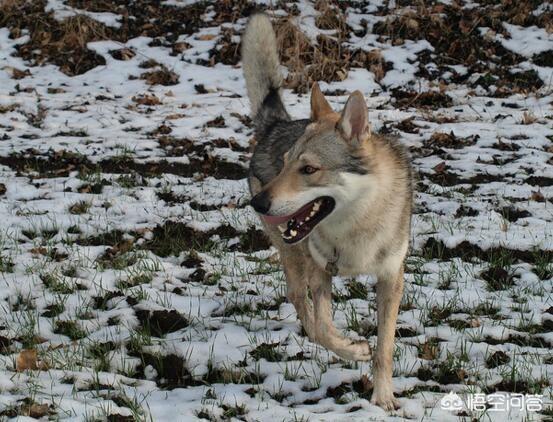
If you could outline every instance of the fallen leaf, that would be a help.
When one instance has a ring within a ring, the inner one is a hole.
[[[36,349],[23,349],[18,355],[16,359],[16,371],[21,372],[27,370],[48,370],[49,368],[45,362],[39,361]],[[44,342],[42,338],[37,338],[36,343]]]
[[[217,36],[213,34],[205,34],[200,36],[196,39],[203,41],[208,41],[213,39]]]
[[[48,404],[44,404],[32,403],[33,404],[23,406],[22,409],[22,413],[33,418],[41,418],[49,414],[49,406]]]
[[[146,105],[150,106],[157,105],[161,104],[161,102],[157,96],[153,94],[144,94],[142,95],[134,96],[133,95],[132,100],[138,104],[142,105]]]
[[[543,194],[539,191],[532,191],[531,196],[531,200],[538,202],[545,202],[545,198]]]
[[[21,372],[27,370],[37,370],[38,368],[37,355],[37,351],[34,349],[23,349],[18,355],[16,361],[16,371]]]
[[[435,172],[440,174],[445,172],[447,169],[447,165],[444,161],[435,166],[433,169]]]

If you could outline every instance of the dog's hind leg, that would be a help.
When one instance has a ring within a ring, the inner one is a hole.
[[[392,386],[392,372],[394,345],[394,338],[399,307],[403,291],[403,268],[395,276],[389,277],[379,277],[377,284],[377,309],[378,337],[376,350],[373,362],[373,383],[374,387],[371,402],[387,410],[392,410],[399,407],[398,401],[394,398]]]
[[[334,352],[341,357],[348,360],[365,361],[371,359],[371,348],[366,340],[353,340],[344,336],[338,331],[333,322],[332,303],[332,276],[328,273],[322,270],[314,262],[310,272],[309,281],[313,303],[317,342],[323,346]]]
[[[294,306],[304,329],[311,341],[315,341],[314,315],[312,304],[308,297],[308,277],[306,271],[308,266],[305,261],[310,258],[306,258],[302,251],[293,249],[291,250],[280,249],[280,257],[284,270],[287,282],[287,295],[288,299]]]

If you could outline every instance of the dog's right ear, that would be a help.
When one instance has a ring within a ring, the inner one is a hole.
[[[334,111],[329,104],[321,91],[319,86],[317,82],[315,82],[312,87],[311,96],[311,121],[316,122],[321,120],[325,117],[331,114],[334,114]]]
[[[360,91],[355,91],[350,96],[343,111],[339,121],[337,127],[347,141],[353,141],[361,144],[370,137],[370,127],[368,121],[368,112],[364,97]]]

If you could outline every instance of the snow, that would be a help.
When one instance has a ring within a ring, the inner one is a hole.
[[[532,56],[553,49],[553,36],[541,27],[502,24],[511,37],[495,36],[506,49],[525,57],[510,72],[534,69],[545,84],[538,91],[499,97],[481,87],[475,89],[470,78],[461,83],[452,82],[452,71],[462,76],[471,73],[466,64],[450,65],[444,88],[418,75],[421,51],[436,52],[425,38],[395,45],[370,32],[379,17],[379,1],[349,6],[348,24],[359,31],[366,20],[368,33],[343,41],[350,49],[379,50],[390,67],[381,81],[369,69],[351,68],[343,81],[321,82],[323,93],[360,90],[366,97],[373,131],[389,131],[411,150],[418,180],[412,231],[412,254],[407,261],[405,294],[399,317],[400,332],[395,353],[393,387],[402,408],[389,414],[368,401],[370,394],[353,387],[365,374],[371,379],[372,364],[345,362],[304,337],[293,306],[285,301],[286,285],[273,248],[247,248],[242,245],[249,233],[262,228],[249,203],[246,175],[252,130],[245,122],[249,107],[240,65],[201,66],[221,40],[221,26],[203,27],[192,34],[180,34],[178,39],[191,47],[175,57],[167,47],[149,45],[153,39],[143,36],[125,42],[99,41],[87,45],[107,62],[81,75],[70,77],[51,64],[32,67],[16,55],[16,47],[28,41],[28,34],[12,40],[8,28],[0,28],[0,182],[6,189],[0,204],[0,415],[29,398],[53,405],[57,419],[78,421],[109,414],[132,415],[131,408],[111,395],[123,395],[139,404],[144,421],[191,420],[207,414],[217,419],[346,421],[351,420],[460,420],[461,416],[440,407],[440,399],[452,390],[462,394],[494,387],[511,373],[537,387],[549,404],[552,387],[538,381],[553,379],[550,327],[553,285],[552,269],[539,260],[553,249],[553,115],[552,68],[532,64]],[[366,337],[375,345],[375,278],[358,277],[367,294],[352,293],[351,279],[335,279],[335,325],[352,337]],[[499,248],[524,257],[506,265],[513,285],[493,291],[483,275],[491,262],[464,256],[442,257],[423,248],[431,238],[453,251],[468,242],[488,253]],[[159,338],[148,335],[136,313],[141,310],[178,312],[187,323]],[[397,108],[393,88],[422,92],[443,90],[452,106]],[[149,85],[140,78],[142,61],[154,58],[180,77],[174,86]],[[49,0],[47,6],[60,20],[80,13],[118,29],[120,15],[75,9],[61,0]],[[171,354],[180,357],[188,374],[182,379],[161,382],[168,368],[156,361],[146,363],[134,347],[139,343],[141,352],[162,360]],[[32,343],[51,369],[17,372],[14,367],[18,353]],[[310,2],[300,1],[296,21],[312,40],[322,32],[315,23],[316,9]],[[285,89],[282,97],[294,119],[309,115],[309,97]],[[427,144],[435,133],[452,134],[457,140],[475,137],[473,145],[431,148]],[[436,381],[437,368],[454,362],[468,375],[463,381]],[[164,245],[180,245],[177,253],[160,253],[156,243],[170,222],[193,232],[169,233]],[[167,137],[184,149],[190,140],[192,152],[172,154],[154,132],[162,125],[171,128]],[[196,160],[230,164],[237,173],[219,175],[193,167]],[[546,419],[546,415],[513,411],[509,414],[468,415],[500,420]],[[72,339],[58,328],[59,321],[76,321],[85,337]],[[433,339],[440,339],[436,360],[420,357],[422,345]],[[439,183],[435,177],[442,162],[460,183]],[[493,369],[485,362],[494,352],[505,352],[510,361]],[[129,47],[137,54],[128,60],[116,60],[109,51]],[[137,104],[136,98],[144,93],[157,96],[160,105]],[[338,111],[348,95],[328,95],[329,102]],[[52,169],[43,170],[32,159],[35,155],[49,160]],[[98,343],[110,348],[100,359],[90,351]],[[196,2],[189,0],[168,0],[163,3],[184,8]],[[149,171],[120,170],[129,161]],[[13,79],[13,68],[31,72],[19,80]],[[247,19],[240,18],[230,24],[239,33]],[[419,371],[433,367],[433,378],[424,380]],[[29,158],[17,169],[9,157]],[[44,315],[54,304],[62,308],[56,316]],[[155,169],[164,160],[174,166],[163,172]],[[213,128],[210,122],[221,116],[226,124]],[[528,212],[515,219],[506,208]],[[2,347],[3,338],[12,340],[8,350]],[[63,158],[61,151],[72,154],[74,161]],[[409,118],[414,129],[402,129]],[[191,257],[189,244],[199,251]],[[201,83],[208,93],[197,93]],[[35,420],[21,414],[17,420]],[[229,409],[244,413],[233,417]],[[202,265],[188,264],[198,258]]]

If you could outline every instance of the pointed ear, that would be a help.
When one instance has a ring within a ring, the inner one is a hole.
[[[345,138],[349,141],[356,140],[359,142],[365,141],[370,135],[370,129],[368,121],[368,112],[364,97],[363,96],[360,91],[355,91],[350,96],[342,113],[339,121],[337,127]]]
[[[319,86],[317,82],[315,82],[312,87],[311,98],[311,120],[314,122],[321,120],[325,116],[330,114],[334,112],[321,91]]]

